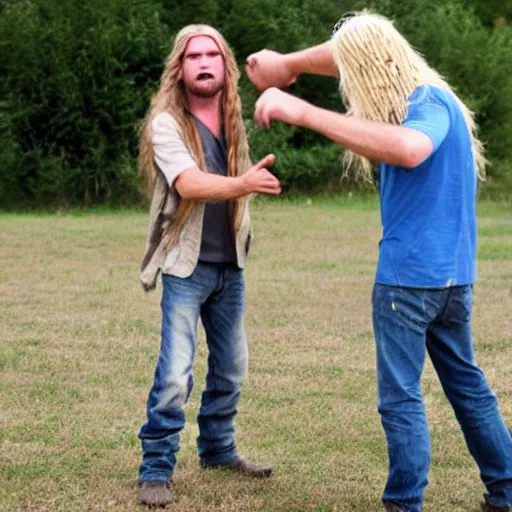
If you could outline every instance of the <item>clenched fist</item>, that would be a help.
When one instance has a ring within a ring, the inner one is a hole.
[[[287,88],[297,80],[297,75],[292,72],[284,54],[265,49],[251,55],[247,58],[246,71],[247,75],[253,84],[261,91],[263,91],[271,87]]]
[[[276,88],[270,88],[263,93],[257,101],[255,107],[255,120],[259,126],[269,128],[271,121],[281,121],[293,125],[303,125],[304,116],[308,109],[311,105],[304,101],[290,94],[284,92]]]

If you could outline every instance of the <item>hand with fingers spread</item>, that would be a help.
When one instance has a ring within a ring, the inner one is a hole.
[[[255,120],[260,127],[270,128],[270,121],[281,121],[293,125],[303,125],[303,118],[308,109],[311,105],[303,100],[282,91],[276,88],[270,88],[262,94],[255,104]]]
[[[290,67],[285,55],[274,51],[264,49],[247,57],[247,63],[245,68],[247,75],[253,84],[261,91],[263,91],[271,87],[287,88],[297,81],[297,74],[294,74]]]
[[[254,193],[260,193],[272,195],[279,195],[281,192],[281,186],[279,180],[272,174],[268,171],[267,167],[273,166],[276,159],[274,154],[268,154],[256,164],[247,170],[241,177],[243,181],[247,194]]]

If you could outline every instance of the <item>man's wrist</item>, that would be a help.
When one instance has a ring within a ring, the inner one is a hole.
[[[283,54],[283,64],[293,80],[294,81],[302,74],[302,70],[300,67],[300,59],[297,58],[297,52],[291,52],[293,53]]]
[[[299,110],[298,116],[298,120],[297,125],[301,127],[306,128],[310,130],[318,131],[317,120],[321,115],[321,109],[303,100],[303,104]]]
[[[235,188],[237,195],[237,197],[243,196],[249,194],[251,191],[244,174],[233,178],[235,181]]]

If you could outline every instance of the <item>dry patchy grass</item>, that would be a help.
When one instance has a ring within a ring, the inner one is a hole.
[[[304,200],[293,202],[259,202],[252,211],[257,235],[247,273],[248,305],[246,325],[250,341],[250,373],[243,393],[237,425],[238,448],[248,457],[273,463],[276,471],[271,481],[247,481],[240,477],[197,468],[195,419],[205,367],[205,345],[202,336],[196,364],[196,387],[187,408],[188,424],[183,434],[172,511],[380,511],[379,497],[386,478],[385,442],[376,409],[374,349],[370,318],[370,298],[381,228],[376,203],[327,200],[308,205]],[[159,291],[145,296],[140,287],[137,272],[145,241],[147,214],[131,211],[80,215],[0,215],[1,268],[0,273],[0,511],[140,511],[135,499],[139,450],[137,431],[144,420],[145,404],[159,347]],[[480,208],[479,280],[475,295],[475,341],[479,361],[500,398],[504,417],[512,419],[512,215],[508,209],[486,204]],[[476,512],[483,488],[431,366],[427,365],[423,386],[433,440],[433,463],[424,511]]]

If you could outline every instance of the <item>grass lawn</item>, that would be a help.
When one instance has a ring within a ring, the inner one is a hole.
[[[196,387],[186,410],[188,420],[178,457],[172,511],[381,511],[380,498],[387,471],[385,442],[376,408],[375,366],[370,304],[380,230],[380,220],[376,200],[303,200],[259,201],[252,207],[256,235],[247,272],[247,307],[246,324],[250,345],[250,373],[243,392],[237,424],[237,443],[244,456],[275,464],[275,476],[268,481],[248,481],[239,476],[198,469],[195,442],[197,431],[195,421],[205,370],[205,342],[201,331],[196,367]],[[122,211],[61,214],[0,214],[0,226],[0,511],[140,511],[135,499],[140,451],[137,433],[145,418],[145,403],[158,353],[161,287],[146,296],[138,283],[138,268],[144,247],[148,220],[146,212]],[[477,357],[498,397],[506,420],[512,423],[512,211],[509,207],[483,202],[479,207],[479,280],[475,287],[474,328]],[[423,388],[432,435],[433,461],[424,511],[476,512],[484,489],[430,363],[426,365]]]

